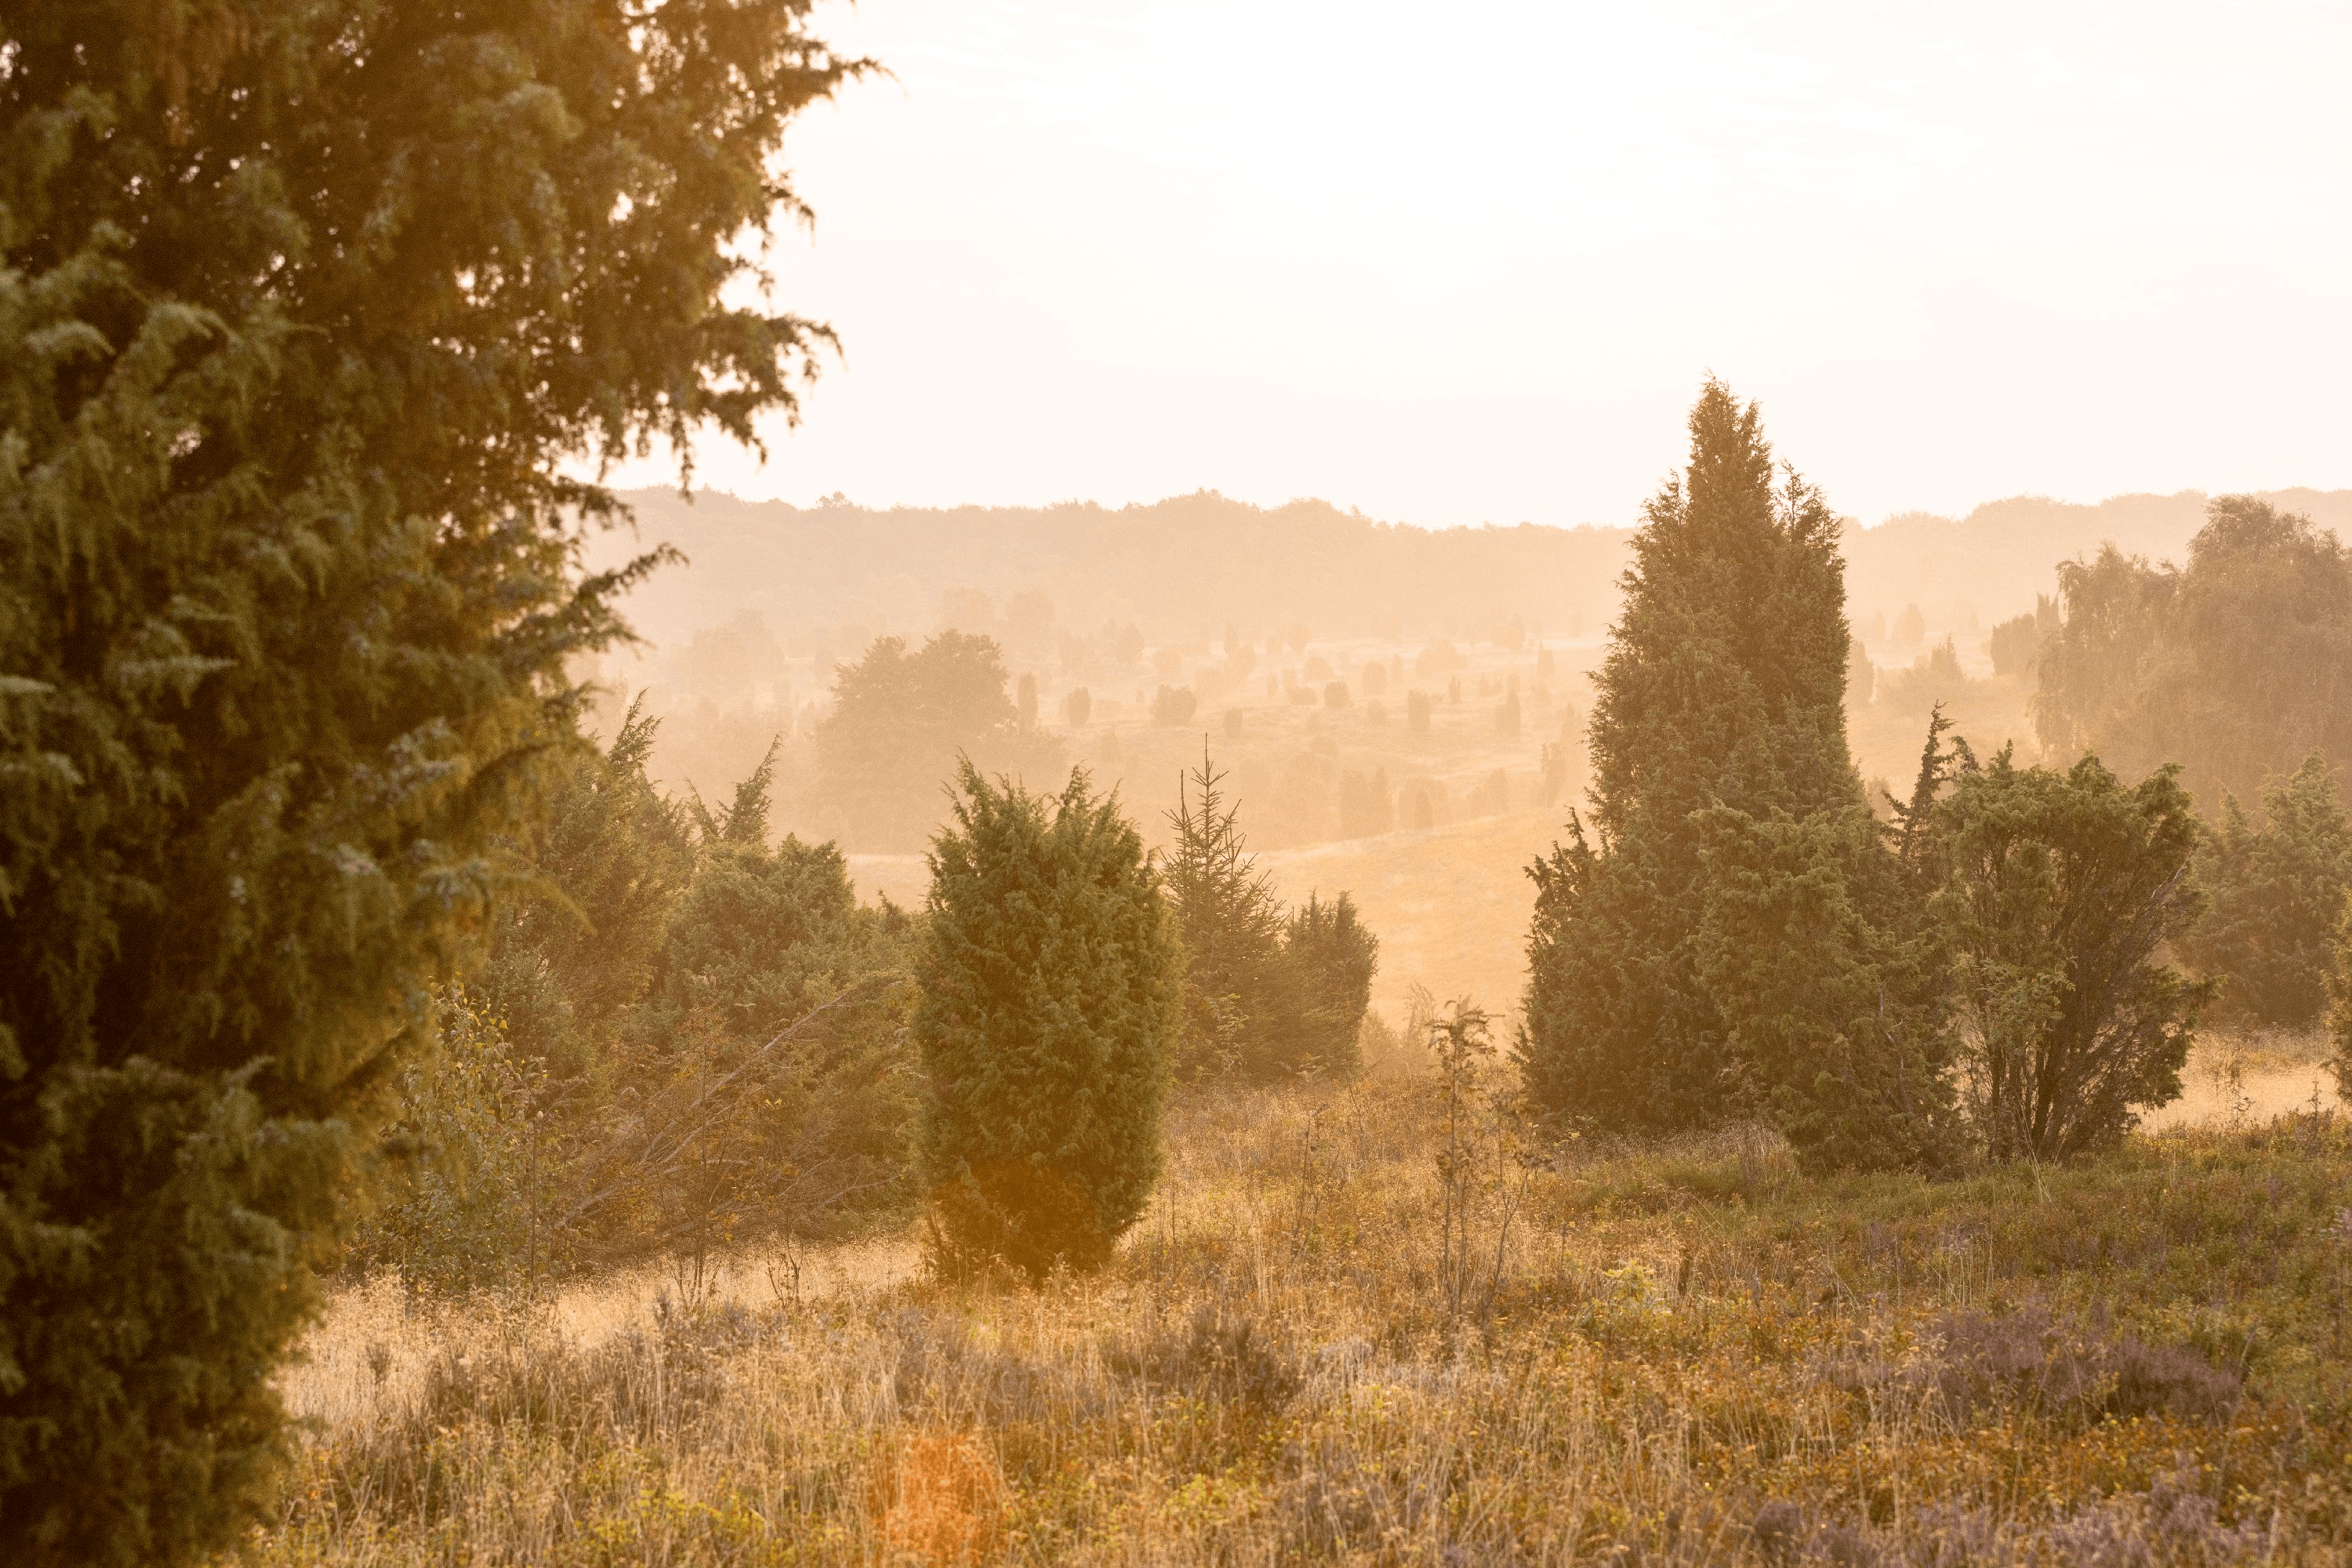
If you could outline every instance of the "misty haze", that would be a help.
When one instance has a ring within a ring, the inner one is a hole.
[[[0,7],[0,1556],[21,1564],[1563,1563],[2221,1565],[2352,1557],[2352,520],[2345,305],[2352,18],[2294,5],[1911,16],[1853,6],[1462,9],[946,0],[104,5]]]

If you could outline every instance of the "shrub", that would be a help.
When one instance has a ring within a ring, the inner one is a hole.
[[[651,981],[673,910],[694,874],[695,850],[690,816],[656,788],[645,771],[660,723],[643,713],[641,702],[632,702],[601,756],[578,744],[553,779],[544,823],[516,838],[512,847],[529,865],[530,886],[493,905],[485,963],[467,985],[469,1008],[495,1020],[512,1055],[561,1080],[591,1079]]]
[[[1449,675],[1468,666],[1468,659],[1448,640],[1440,639],[1426,646],[1415,658],[1412,672],[1416,679],[1428,679],[1440,675]]]
[[[1332,680],[1326,685],[1323,691],[1323,705],[1327,708],[1336,710],[1348,708],[1350,704],[1350,694],[1347,682],[1340,680]]]
[[[1408,692],[1406,706],[1408,729],[1417,734],[1429,732],[1433,704],[1428,694],[1418,690]]]
[[[2352,834],[2326,762],[2315,752],[2291,775],[2264,782],[2264,826],[2254,829],[2232,795],[2223,793],[2221,825],[2205,836],[2195,860],[2196,876],[2209,900],[2204,914],[2180,942],[2186,961],[2221,983],[2216,1003],[2225,1015],[2263,1025],[2303,1027],[2316,1021],[2324,1008],[2333,928],[2352,889]]]
[[[390,1169],[377,1205],[360,1219],[352,1240],[354,1262],[395,1266],[411,1289],[446,1290],[529,1277],[562,1261],[562,1239],[548,1223],[561,1190],[561,1157],[552,1128],[540,1113],[547,1088],[544,1069],[512,1051],[499,1023],[476,998],[458,989],[440,1000],[437,1048],[405,1064],[398,1088],[400,1110],[383,1148]]]
[[[919,1135],[923,1170],[932,1198],[938,1262],[950,1271],[999,1258],[1038,1279],[1057,1264],[1097,1268],[1140,1214],[1160,1164],[1160,1116],[1171,1051],[1181,1022],[1181,971],[1172,924],[1139,836],[1112,799],[1095,798],[1082,771],[1050,802],[1010,784],[993,785],[965,763],[952,824],[936,837],[913,1034],[929,1079]]]
[[[1522,715],[1520,698],[1515,688],[1507,693],[1504,700],[1496,710],[1495,721],[1497,735],[1507,739],[1517,739],[1520,732]]]
[[[1264,1415],[1278,1411],[1298,1394],[1304,1381],[1292,1357],[1270,1348],[1256,1321],[1225,1309],[1223,1303],[1205,1303],[1198,1307],[1181,1332],[1161,1331],[1113,1343],[1104,1359],[1112,1370],[1154,1387],[1195,1399],[1223,1403]]]
[[[1290,1044],[1283,1055],[1292,1070],[1308,1070],[1322,1076],[1351,1077],[1360,1067],[1359,1040],[1378,960],[1379,939],[1363,926],[1350,897],[1344,890],[1327,905],[1315,893],[1287,919],[1283,931],[1282,954],[1291,991]]]
[[[902,1037],[908,920],[894,908],[859,909],[835,846],[766,845],[770,756],[717,812],[694,798],[682,811],[656,796],[615,819],[608,806],[645,794],[638,727],[625,724],[612,754],[559,797],[555,827],[611,829],[576,837],[605,858],[544,853],[534,868],[545,890],[495,923],[501,935],[484,978],[532,1003],[554,982],[599,998],[598,1006],[562,1012],[569,1033],[504,1028],[486,993],[453,996],[442,1056],[407,1073],[387,1152],[398,1174],[393,1201],[362,1231],[354,1261],[397,1268],[414,1286],[447,1289],[482,1284],[504,1271],[626,1261],[665,1251],[686,1258],[691,1289],[712,1249],[785,1232],[822,1232],[893,1207],[904,1198],[913,1102]],[[632,909],[628,868],[667,864],[646,853],[685,822],[698,825],[687,887]],[[613,900],[601,931],[585,931],[583,910],[602,895]],[[594,974],[595,941],[610,943],[612,974]]]
[[[1935,832],[1951,876],[1936,901],[1957,955],[1957,1004],[1971,1047],[1970,1093],[1979,1134],[1995,1157],[2063,1158],[2113,1142],[2136,1122],[2137,1110],[2165,1104],[2180,1093],[2179,1073],[2210,984],[2189,984],[2157,954],[2189,929],[2199,905],[2187,874],[2199,831],[2188,797],[2168,767],[2127,790],[2092,756],[2067,772],[2016,768],[2006,747],[1986,768],[1962,772],[1951,796],[1936,809]]]
[[[1725,1022],[1729,1059],[1746,1097],[1787,1137],[1806,1169],[1934,1167],[1948,1163],[1956,1151],[1950,1068],[1957,1045],[1948,1026],[1943,944],[1924,911],[1927,889],[1884,847],[1880,826],[1858,803],[1842,811],[1760,819],[1724,807],[1705,814],[1709,889],[1700,940],[1699,973]]]

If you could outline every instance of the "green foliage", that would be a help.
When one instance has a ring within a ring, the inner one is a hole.
[[[2334,929],[2334,936],[2326,979],[2328,1005],[2326,1019],[2333,1049],[2331,1068],[2342,1097],[2352,1100],[2352,900],[2348,900]]]
[[[879,637],[856,663],[839,668],[834,686],[835,707],[815,733],[817,787],[822,801],[843,813],[845,842],[862,850],[907,851],[919,847],[943,816],[945,789],[961,754],[986,768],[1044,771],[1057,764],[1058,747],[1047,735],[1023,725],[1015,704],[1006,692],[1008,675],[997,644],[987,637],[952,630],[940,633],[911,653],[901,637]]]
[[[1033,796],[1013,783],[992,784],[966,762],[953,823],[936,837],[913,1034],[929,1080],[919,1140],[944,1268],[997,1258],[1038,1278],[1055,1267],[1097,1268],[1139,1215],[1160,1170],[1161,1108],[1181,1011],[1181,960],[1173,925],[1139,836],[1111,798],[1096,798],[1079,770],[1056,799]]]
[[[2289,772],[2306,755],[2352,756],[2352,710],[2339,695],[2352,680],[2352,556],[2332,532],[2249,497],[2220,497],[2209,503],[2206,524],[2191,542],[2186,567],[2155,566],[2107,546],[2094,559],[2060,564],[2063,622],[2042,641],[2034,721],[2046,748],[2064,753],[2095,751],[2127,777],[2178,762],[2184,784],[2210,805],[2224,792],[2252,800],[2265,777]]]
[[[766,843],[772,753],[716,812],[692,798],[682,810],[659,796],[643,773],[653,724],[632,715],[607,754],[579,769],[559,791],[529,889],[494,921],[498,949],[484,978],[525,1001],[596,999],[555,1013],[562,1030],[506,1026],[482,995],[460,994],[442,1060],[411,1069],[401,1084],[400,1120],[384,1149],[396,1169],[394,1199],[357,1239],[354,1262],[397,1269],[413,1288],[454,1290],[505,1280],[513,1272],[682,1255],[698,1266],[716,1248],[784,1232],[824,1234],[904,1200],[915,1095],[904,1037],[909,921],[894,908],[860,909],[835,847]]]
[[[1264,1084],[1307,1074],[1352,1074],[1358,1067],[1356,1042],[1377,964],[1378,939],[1362,925],[1353,902],[1344,891],[1328,905],[1311,893],[1308,903],[1286,916],[1245,847],[1235,803],[1229,804],[1204,743],[1202,763],[1181,781],[1179,807],[1166,814],[1174,837],[1160,872],[1185,959],[1184,1028],[1175,1057],[1179,1076],[1194,1080],[1234,1079]],[[1382,810],[1387,808],[1385,777],[1379,780]]]
[[[2305,1027],[2318,1020],[2326,1004],[2326,982],[2335,926],[2352,890],[2352,833],[2326,760],[2314,753],[2293,774],[2266,781],[2263,795],[2264,826],[2254,828],[2232,795],[2223,795],[2221,824],[2204,837],[2195,862],[2196,876],[2209,900],[2203,917],[2178,945],[2184,960],[2220,984],[2217,1000],[2221,1015],[2267,1026]]]
[[[410,1058],[398,1084],[399,1110],[383,1144],[394,1168],[378,1205],[362,1216],[352,1241],[354,1257],[394,1264],[411,1288],[435,1291],[528,1279],[564,1261],[567,1239],[550,1223],[561,1199],[563,1163],[556,1127],[539,1112],[548,1089],[544,1068],[515,1050],[502,1024],[476,996],[459,989],[445,995],[439,1009],[438,1048]]]
[[[1161,880],[1184,957],[1183,1027],[1173,1058],[1179,1077],[1197,1080],[1239,1077],[1260,1082],[1281,1077],[1294,1065],[1286,1059],[1284,1026],[1290,1005],[1281,952],[1286,920],[1264,871],[1257,868],[1238,825],[1238,803],[1230,802],[1221,787],[1227,774],[1214,767],[1204,742],[1202,763],[1180,781],[1180,805],[1166,814],[1174,839],[1160,867]]]
[[[1710,888],[1700,942],[1699,974],[1726,1022],[1729,1057],[1743,1079],[1743,1094],[1784,1133],[1807,1170],[1933,1168],[1949,1163],[1958,1152],[1950,1072],[1956,1044],[1948,1025],[1941,935],[1926,917],[1925,887],[1887,847],[1867,807],[1858,805],[1800,818],[1782,814],[1761,819],[1723,807],[1703,814]]]
[[[0,1517],[11,1562],[169,1563],[207,1552],[261,1509],[283,1442],[273,1370],[315,1301],[305,1260],[338,1210],[353,1135],[375,1119],[404,1055],[433,1035],[430,980],[456,963],[572,703],[561,661],[614,635],[611,598],[635,572],[582,579],[581,542],[617,509],[581,471],[708,429],[749,441],[759,415],[794,407],[793,379],[829,335],[801,319],[734,305],[774,216],[796,210],[777,156],[784,124],[849,70],[806,33],[806,0],[686,0],[649,10],[590,0],[498,7],[164,3],[12,7],[0,90]]]
[[[1517,1054],[1531,1097],[1549,1111],[1592,1117],[1606,1126],[1658,1130],[1703,1124],[1733,1113],[1742,1096],[1727,1021],[1702,973],[1710,878],[1703,856],[1711,830],[1694,815],[1726,802],[1760,821],[1850,809],[1861,795],[1844,741],[1843,705],[1849,648],[1836,518],[1816,490],[1792,475],[1778,485],[1757,410],[1710,382],[1692,412],[1689,468],[1648,503],[1590,726],[1595,845],[1573,819],[1570,840],[1532,868],[1538,894],[1529,941],[1530,978]]]
[[[1291,914],[1284,928],[1281,952],[1291,1004],[1286,1058],[1321,1076],[1351,1077],[1359,1068],[1359,1035],[1370,1004],[1370,984],[1377,969],[1379,941],[1362,923],[1349,894],[1342,891],[1328,905],[1315,893]]]
[[[552,782],[544,818],[518,835],[517,850],[527,862],[532,893],[502,900],[488,927],[487,961],[467,986],[477,1013],[498,1019],[517,1058],[540,1064],[558,1079],[591,1077],[651,982],[673,910],[694,873],[695,849],[689,818],[655,787],[645,771],[659,726],[633,701],[609,746],[601,755],[577,745]]]
[[[2200,833],[2188,795],[2168,768],[2126,789],[2095,758],[2085,757],[2067,772],[2016,768],[2007,748],[1982,768],[1963,770],[1936,814],[1936,837],[1950,875],[1936,903],[1956,953],[1956,1005],[1971,1054],[1967,1079],[1977,1132],[1994,1158],[2060,1159],[2111,1144],[2136,1123],[2137,1112],[2174,1100],[2197,1015],[2211,986],[2186,982],[2158,955],[2189,929],[2200,906],[2189,872]]]

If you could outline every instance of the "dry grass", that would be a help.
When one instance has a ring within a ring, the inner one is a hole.
[[[1750,1132],[1647,1151],[1521,1148],[1507,1119],[1481,1117],[1452,1194],[1469,1224],[1446,1237],[1430,1085],[1388,1079],[1338,1090],[1180,1102],[1161,1195],[1108,1271],[1042,1289],[931,1285],[901,1244],[804,1261],[747,1260],[698,1311],[666,1308],[660,1276],[612,1280],[552,1298],[413,1308],[383,1285],[342,1298],[289,1393],[317,1423],[282,1518],[251,1550],[275,1563],[1097,1563],[2067,1562],[2341,1561],[2352,1530],[2346,1310],[2352,1273],[2352,1140],[2330,1119],[2166,1134],[2074,1171],[1991,1171],[1961,1181],[1802,1180],[1771,1138]]]
[[[2342,1108],[2329,1061],[2334,1046],[2323,1031],[2222,1030],[2201,1033],[2182,1077],[2184,1091],[2180,1099],[2145,1118],[2150,1128],[2168,1129],[2204,1124],[2249,1126],[2284,1116],[2338,1111]]]

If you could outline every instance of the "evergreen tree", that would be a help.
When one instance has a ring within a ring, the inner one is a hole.
[[[1283,1016],[1286,1009],[1281,949],[1285,920],[1264,871],[1256,868],[1237,823],[1238,802],[1230,802],[1221,787],[1227,774],[1214,767],[1204,742],[1202,763],[1180,781],[1180,805],[1166,815],[1174,837],[1160,871],[1184,957],[1183,1030],[1174,1056],[1179,1075],[1191,1080],[1239,1077],[1265,1082],[1285,1072]]]
[[[1714,832],[1696,814],[1724,803],[1760,822],[1860,809],[1861,790],[1845,746],[1843,707],[1848,650],[1837,521],[1817,491],[1790,474],[1778,485],[1758,412],[1711,382],[1692,412],[1689,468],[1647,505],[1590,726],[1594,843],[1573,815],[1570,840],[1532,868],[1538,894],[1529,941],[1530,977],[1517,1055],[1529,1093],[1543,1107],[1618,1127],[1660,1129],[1704,1124],[1730,1113],[1742,1102],[1743,1074],[1731,1058],[1731,1026],[1701,973],[1710,880],[1704,854]]]
[[[1282,958],[1290,987],[1289,1042],[1282,1056],[1294,1071],[1310,1071],[1320,1077],[1352,1077],[1360,1067],[1359,1036],[1369,1006],[1371,983],[1377,969],[1379,939],[1362,924],[1350,897],[1344,891],[1328,905],[1316,894],[1292,913],[1283,931]]]
[[[1700,973],[1711,994],[1720,999],[1744,1095],[1781,1129],[1808,1169],[1934,1167],[1948,1163],[1958,1147],[1951,1073],[1958,1043],[1948,1019],[1946,944],[1927,909],[1941,867],[1925,826],[1956,757],[1939,745],[1949,721],[1934,713],[1917,783],[1891,835],[1860,805],[1796,817],[1781,812],[1762,819],[1725,807],[1701,813],[1710,887],[1700,947]]]
[[[485,964],[467,984],[472,1014],[503,1025],[503,1049],[566,1080],[593,1073],[651,980],[671,915],[693,872],[695,851],[689,819],[654,785],[645,771],[660,722],[643,712],[641,701],[631,703],[608,748],[599,755],[578,742],[554,780],[544,823],[519,834],[517,847],[529,869],[528,882],[493,907]]]
[[[0,97],[0,1556],[16,1564],[163,1563],[203,1557],[257,1514],[285,1453],[275,1371],[317,1300],[310,1268],[404,1056],[433,1034],[432,985],[463,957],[576,705],[562,661],[615,635],[612,600],[634,574],[583,577],[583,542],[622,510],[583,473],[707,429],[748,441],[763,414],[787,413],[824,329],[734,301],[776,216],[797,210],[779,157],[783,126],[848,70],[806,31],[807,0],[628,6],[595,0],[485,7],[436,3],[58,4],[9,8]]]
[[[952,824],[935,838],[914,1033],[929,1081],[919,1134],[921,1165],[931,1194],[941,1265],[951,1268],[995,1258],[1040,1278],[1056,1264],[1097,1268],[1140,1214],[1161,1164],[1160,1121],[1171,1047],[1181,1025],[1181,963],[1172,922],[1139,836],[1111,798],[1096,798],[1079,770],[1057,799],[1031,796],[1015,784],[991,784],[967,762]]]
[[[2205,913],[2179,946],[2186,961],[2220,983],[2218,1005],[2223,1015],[2266,1025],[2303,1027],[2318,1021],[2324,1008],[2334,929],[2352,889],[2352,832],[2326,760],[2314,752],[2293,774],[2266,781],[2263,794],[2264,826],[2254,828],[2232,795],[2223,793],[2221,825],[2206,836],[2196,859],[2197,877],[2208,898]]]
[[[1956,1003],[1974,1058],[1967,1076],[1979,1139],[1995,1158],[2061,1159],[2113,1142],[2135,1123],[2137,1112],[2174,1100],[2195,1022],[2211,986],[2187,983],[2158,956],[2188,931],[2199,910],[2189,866],[2200,835],[2189,797],[2168,768],[2127,789],[2093,756],[2066,772],[2016,768],[2007,748],[1983,768],[1963,770],[1935,814],[1937,843],[1950,870],[1936,908],[1956,956]]]

